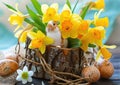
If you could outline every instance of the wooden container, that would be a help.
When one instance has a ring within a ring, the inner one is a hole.
[[[43,54],[43,56],[45,60],[50,66],[52,69],[52,70],[56,71],[65,72],[71,73],[79,75],[81,75],[82,68],[87,65],[90,65],[92,61],[93,63],[94,61],[93,56],[85,57],[84,55],[90,54],[91,56],[91,53],[87,52],[89,53],[84,53],[84,51],[80,48],[63,48],[52,46],[47,46],[45,54]],[[33,70],[35,73],[34,72],[34,77],[46,79],[49,79],[50,78],[48,74],[43,70],[42,66],[36,65],[32,63],[25,60],[24,60],[21,65],[22,69],[25,65],[28,66],[29,70]],[[26,52],[26,53],[25,57],[30,60],[37,62],[41,63],[40,62],[39,55],[37,51],[36,50],[38,49],[29,49],[28,47],[30,42],[29,38],[26,43],[26,48],[25,46]],[[64,75],[59,75],[62,76],[64,77]]]

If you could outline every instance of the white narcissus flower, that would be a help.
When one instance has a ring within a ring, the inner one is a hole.
[[[17,71],[18,75],[16,79],[18,81],[22,81],[22,84],[26,84],[28,82],[32,82],[33,71],[28,71],[28,70],[27,66],[24,66],[23,70],[18,69]]]

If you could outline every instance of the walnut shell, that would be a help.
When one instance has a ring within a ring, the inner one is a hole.
[[[7,59],[8,59],[16,61],[18,63],[19,62],[18,57],[16,54],[9,54],[4,57]]]
[[[82,76],[86,78],[88,78],[88,80],[86,81],[93,83],[91,82],[95,82],[99,80],[100,78],[100,73],[98,69],[94,66],[90,66],[83,68],[82,72]]]
[[[0,60],[0,76],[7,76],[15,72],[18,68],[19,67],[17,62],[13,60],[7,59],[2,59],[4,60]]]
[[[101,77],[102,78],[108,79],[109,78],[113,75],[114,71],[114,67],[111,62],[107,61],[109,60],[105,60],[99,65],[99,69]]]

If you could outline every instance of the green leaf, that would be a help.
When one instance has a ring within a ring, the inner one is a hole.
[[[4,3],[3,3],[6,7],[10,9],[10,10],[17,11],[15,8],[8,4]]]
[[[66,0],[66,3],[71,10],[71,5],[69,0]]]
[[[87,11],[88,11],[91,4],[90,2],[87,6],[83,7],[82,12],[80,14],[81,18],[84,19],[87,13]]]
[[[38,25],[33,21],[27,18],[25,18],[24,21],[32,25],[38,27],[36,26],[40,26]]]
[[[75,39],[71,38],[68,38],[68,47],[71,48],[76,48],[81,46],[82,44],[80,40],[76,38]]]
[[[89,44],[88,47],[96,48],[95,47],[97,46],[93,44]]]
[[[36,27],[35,26],[32,30],[32,31],[37,33],[38,30],[40,30]]]
[[[72,9],[72,13],[74,13],[74,11],[79,1],[80,0],[77,0],[75,5],[74,6],[73,11]]]
[[[38,27],[44,34],[45,32],[45,26],[40,19],[39,15],[38,17],[36,13],[31,10],[27,5],[26,7],[28,12],[31,18],[34,22],[34,24],[36,24],[40,26]]]
[[[41,10],[41,4],[38,4],[40,3],[36,0],[31,0],[32,3],[34,7],[38,13],[38,14],[43,15],[42,11]]]

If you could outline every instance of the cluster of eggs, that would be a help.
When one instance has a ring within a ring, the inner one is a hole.
[[[112,76],[114,72],[114,68],[111,62],[107,60],[104,60],[101,64],[97,65],[90,66],[83,68],[82,72],[82,76],[86,78],[87,78],[88,81],[92,83],[92,82],[96,82],[97,81],[101,78],[108,79]]]

